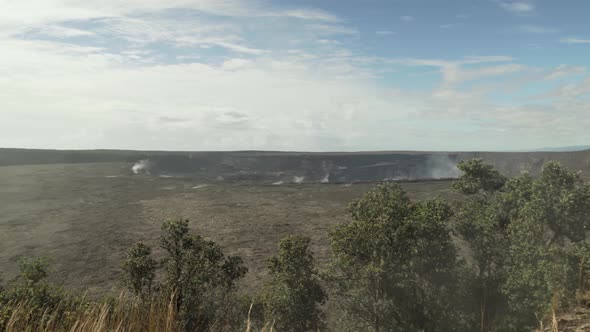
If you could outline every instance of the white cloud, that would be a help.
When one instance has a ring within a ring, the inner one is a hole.
[[[82,37],[95,36],[95,33],[90,31],[72,28],[56,25],[50,26],[45,26],[39,29],[38,33],[47,36],[59,38]]]
[[[564,38],[560,40],[560,42],[570,44],[590,44],[590,39],[585,39],[573,37],[568,37],[570,38]]]
[[[513,13],[520,14],[530,13],[534,11],[535,7],[533,3],[529,1],[514,1],[496,0],[500,7],[508,11]]]
[[[225,48],[229,50],[234,51],[240,53],[255,55],[260,55],[265,53],[266,51],[261,49],[253,48],[238,44],[228,41],[222,39],[212,38],[208,38],[197,41],[191,38],[191,39],[185,41],[190,44],[213,45]]]
[[[238,34],[239,30],[236,26],[229,24],[213,24],[193,19],[186,21],[177,21],[158,17],[144,18],[133,17],[135,18],[119,18],[105,19],[100,21],[105,25],[97,31],[100,33],[110,35],[125,39],[137,45],[159,42],[171,43],[179,47],[198,46],[205,48],[213,46],[224,48],[230,51],[246,54],[257,55],[265,53],[265,50],[259,49],[245,45],[243,40]]]
[[[327,39],[319,39],[315,41],[317,44],[326,45],[342,45],[342,42],[338,41],[339,40]]]
[[[456,84],[471,80],[475,80],[483,77],[505,75],[521,71],[527,67],[517,64],[506,64],[504,65],[500,65],[477,68],[478,69],[464,69],[458,66],[446,66],[442,68],[444,79],[443,84]]]
[[[457,61],[460,63],[463,64],[476,64],[490,62],[508,62],[516,60],[512,57],[510,56],[506,56],[500,55],[502,56],[470,56],[466,57],[461,60]]]
[[[73,50],[61,44],[16,41],[0,45],[4,51],[0,56],[0,62],[12,69],[3,73],[0,82],[2,112],[10,114],[0,126],[4,145],[27,145],[31,136],[37,136],[36,147],[100,147],[184,149],[244,149],[252,147],[286,149],[309,149],[314,150],[369,146],[369,141],[354,141],[361,132],[370,131],[385,132],[384,123],[392,123],[404,117],[407,112],[403,101],[387,98],[376,89],[352,76],[348,79],[338,76],[336,63],[323,69],[286,61],[277,66],[276,60],[262,57],[256,63],[238,58],[226,61],[221,67],[196,63],[183,65],[156,65],[144,67],[121,67],[119,59],[85,49]],[[66,141],[69,128],[88,128],[90,133],[97,133],[96,137]],[[35,131],[25,138],[6,129],[18,123],[21,129],[35,127]],[[38,128],[26,119],[43,119],[44,127]],[[311,124],[307,129],[296,127],[302,119]],[[183,119],[183,121],[163,121],[159,125],[152,119]],[[40,137],[56,137],[51,140],[41,140]],[[383,124],[374,124],[376,118],[381,119]],[[347,109],[347,115],[342,117],[342,109]],[[169,125],[174,126],[174,131],[166,130]],[[371,119],[364,116],[368,112],[372,114]],[[330,137],[329,145],[324,141]],[[349,75],[357,73],[352,69]]]
[[[389,30],[379,30],[375,32],[378,35],[395,35],[396,33],[396,32]]]
[[[326,35],[355,35],[359,33],[358,30],[343,25],[327,24],[310,24],[306,27],[317,34]]]
[[[564,77],[575,75],[580,75],[586,73],[586,68],[581,66],[577,66],[573,67],[565,64],[561,64],[554,69],[550,71],[545,75],[544,75],[543,79],[548,80],[552,80]]]
[[[336,22],[341,20],[336,16],[321,10],[311,9],[293,9],[281,10],[269,7],[264,1],[258,0],[245,1],[239,0],[107,0],[100,1],[86,0],[46,0],[42,1],[30,0],[20,0],[18,1],[4,1],[0,13],[0,35],[11,35],[31,28],[64,21],[110,18],[119,18],[149,12],[156,12],[169,9],[180,8],[197,11],[213,15],[232,17],[267,17],[292,18],[313,21]]]
[[[577,98],[584,96],[590,96],[590,77],[582,81],[577,83],[568,83],[546,93],[534,97],[541,99],[544,98],[556,98],[568,100],[574,100]]]
[[[121,58],[104,54],[98,49],[73,47],[65,44],[24,41],[3,41],[0,47],[7,52],[1,52],[0,104],[5,121],[0,124],[0,138],[5,146],[22,146],[56,148],[113,148],[197,150],[242,149],[314,150],[433,149],[497,149],[499,145],[514,146],[508,139],[519,133],[519,147],[532,147],[546,137],[548,128],[557,133],[551,137],[557,144],[569,144],[573,136],[578,139],[590,123],[583,115],[590,110],[587,103],[567,103],[564,98],[581,95],[589,87],[582,85],[563,89],[555,101],[545,105],[542,111],[532,105],[505,107],[486,101],[487,89],[474,85],[464,90],[460,85],[484,78],[515,73],[524,69],[506,56],[474,56],[452,61],[436,59],[381,59],[389,64],[431,66],[441,69],[441,85],[431,92],[413,93],[405,89],[394,94],[358,76],[362,74],[348,61],[340,60],[319,66],[300,58],[280,60],[262,55],[256,59],[231,58],[218,66],[199,63],[177,65],[121,66]],[[560,65],[550,76],[555,77],[582,70]],[[459,138],[469,133],[460,124],[476,127],[478,135],[467,141]],[[506,141],[496,136],[501,130]],[[454,123],[451,130],[445,123]],[[557,119],[552,112],[561,114]],[[31,134],[22,135],[23,129]]]
[[[222,67],[223,69],[234,70],[242,69],[246,68],[252,64],[252,62],[248,60],[237,58],[235,59],[231,59],[224,62],[223,61]]]
[[[401,16],[400,19],[401,21],[408,22],[414,21],[416,19],[412,16],[406,15],[405,16]]]
[[[462,65],[468,65],[485,63],[500,62],[506,62],[513,61],[513,58],[509,56],[468,56],[460,60],[452,61],[449,60],[433,59],[407,58],[403,59],[393,59],[389,60],[389,62],[412,66],[417,66],[438,67],[442,68],[449,67],[454,67]]]
[[[550,34],[558,32],[559,30],[555,28],[535,25],[522,25],[517,28],[519,31],[527,33],[538,34]]]
[[[324,11],[307,9],[298,9],[296,10],[289,10],[282,12],[282,16],[283,15],[290,17],[303,19],[310,20],[314,20],[330,22],[338,22],[341,20],[336,16],[331,14]]]
[[[585,68],[564,66],[536,71],[508,56],[471,56],[458,59],[382,58],[365,54],[358,48],[347,48],[349,40],[358,41],[359,32],[337,16],[324,11],[307,8],[275,8],[262,5],[268,2],[228,0],[86,0],[22,0],[8,3],[9,10],[0,12],[0,139],[4,146],[60,148],[112,148],[201,150],[238,149],[312,150],[437,149],[492,149],[503,144],[496,134],[502,132],[509,146],[515,137],[523,137],[519,144],[535,144],[547,139],[548,128],[557,133],[551,138],[556,144],[571,145],[567,140],[583,138],[590,121],[583,116],[590,108],[583,98],[589,89]],[[556,80],[574,75],[583,76],[583,83],[560,86],[540,108],[533,104],[506,106],[493,102],[488,95],[500,92],[514,93],[534,80]],[[412,90],[403,86],[406,75],[441,75],[432,90]],[[386,86],[376,79],[385,75],[403,83]],[[182,9],[187,17],[173,17],[168,9]],[[397,70],[403,66],[432,67],[413,70]],[[463,139],[470,131],[479,133],[469,140]],[[394,31],[380,30],[377,35],[393,35]],[[80,37],[84,37],[84,46],[73,43]],[[277,29],[266,31],[270,24]]]

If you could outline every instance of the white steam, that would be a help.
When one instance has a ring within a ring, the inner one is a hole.
[[[303,182],[305,178],[306,177],[300,176],[294,176],[293,181],[295,183],[299,184]]]
[[[382,180],[385,182],[397,181],[404,180],[404,178],[399,176],[394,176],[396,177],[391,176],[389,177],[387,177]]]
[[[428,167],[428,174],[430,178],[435,179],[452,178],[460,177],[460,172],[457,167],[457,163],[448,156],[444,156],[433,156],[429,158],[427,163]]]
[[[147,160],[141,160],[137,162],[133,165],[131,169],[134,174],[149,174],[150,163],[149,160],[145,159]]]

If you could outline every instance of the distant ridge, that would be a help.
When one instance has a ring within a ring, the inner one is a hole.
[[[590,150],[590,145],[582,145],[578,146],[574,146],[556,147],[549,147],[541,148],[533,151],[555,152],[564,152],[579,151]]]
[[[410,151],[368,152],[270,152],[266,151],[202,152],[127,151],[123,150],[78,150],[74,151],[56,150],[0,149],[0,166],[54,164],[93,163],[123,163],[129,174],[140,172],[134,168],[137,164],[141,172],[152,175],[173,176],[187,176],[215,181],[259,183],[295,182],[332,183],[371,182],[393,180],[438,179],[455,177],[459,175],[456,165],[461,160],[480,158],[496,167],[503,175],[516,176],[527,170],[533,176],[538,175],[546,161],[555,160],[572,169],[582,171],[585,177],[590,178],[590,146],[577,146],[541,149],[536,151],[488,152],[448,152]]]

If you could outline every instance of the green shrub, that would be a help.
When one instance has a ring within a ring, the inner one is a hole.
[[[454,316],[452,292],[457,264],[456,252],[450,236],[448,222],[452,214],[451,207],[439,199],[413,204],[398,184],[389,183],[379,185],[351,204],[349,208],[354,221],[337,227],[330,237],[333,254],[327,277],[335,294],[342,329],[348,330],[393,331],[443,331],[458,330],[459,319]]]
[[[172,298],[179,324],[184,331],[201,331],[230,329],[236,321],[228,318],[230,313],[236,306],[238,302],[236,282],[245,276],[247,269],[240,257],[232,256],[226,257],[219,245],[189,231],[188,220],[174,220],[163,223],[160,241],[160,246],[167,254],[164,260],[165,272],[164,281],[155,287],[163,294],[157,295]],[[142,243],[137,243],[128,250],[128,257],[124,264],[124,280],[126,284],[133,293],[143,298],[151,292],[155,276],[156,262],[151,256],[151,249]]]
[[[268,259],[268,267],[270,278],[265,295],[266,315],[267,320],[273,322],[276,329],[280,331],[316,331],[324,327],[323,315],[320,309],[320,305],[324,304],[327,297],[320,284],[316,273],[313,256],[309,247],[310,239],[302,236],[291,236],[282,240],[279,245],[279,254]]]

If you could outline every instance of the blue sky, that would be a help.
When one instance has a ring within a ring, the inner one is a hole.
[[[590,2],[581,0],[556,1],[462,0],[322,0],[289,1],[285,0],[48,0],[0,0],[0,112],[4,115],[0,125],[0,145],[5,147],[158,149],[169,150],[238,150],[245,149],[326,151],[391,150],[515,150],[554,146],[587,145],[590,140],[590,76],[588,69],[590,54]]]

